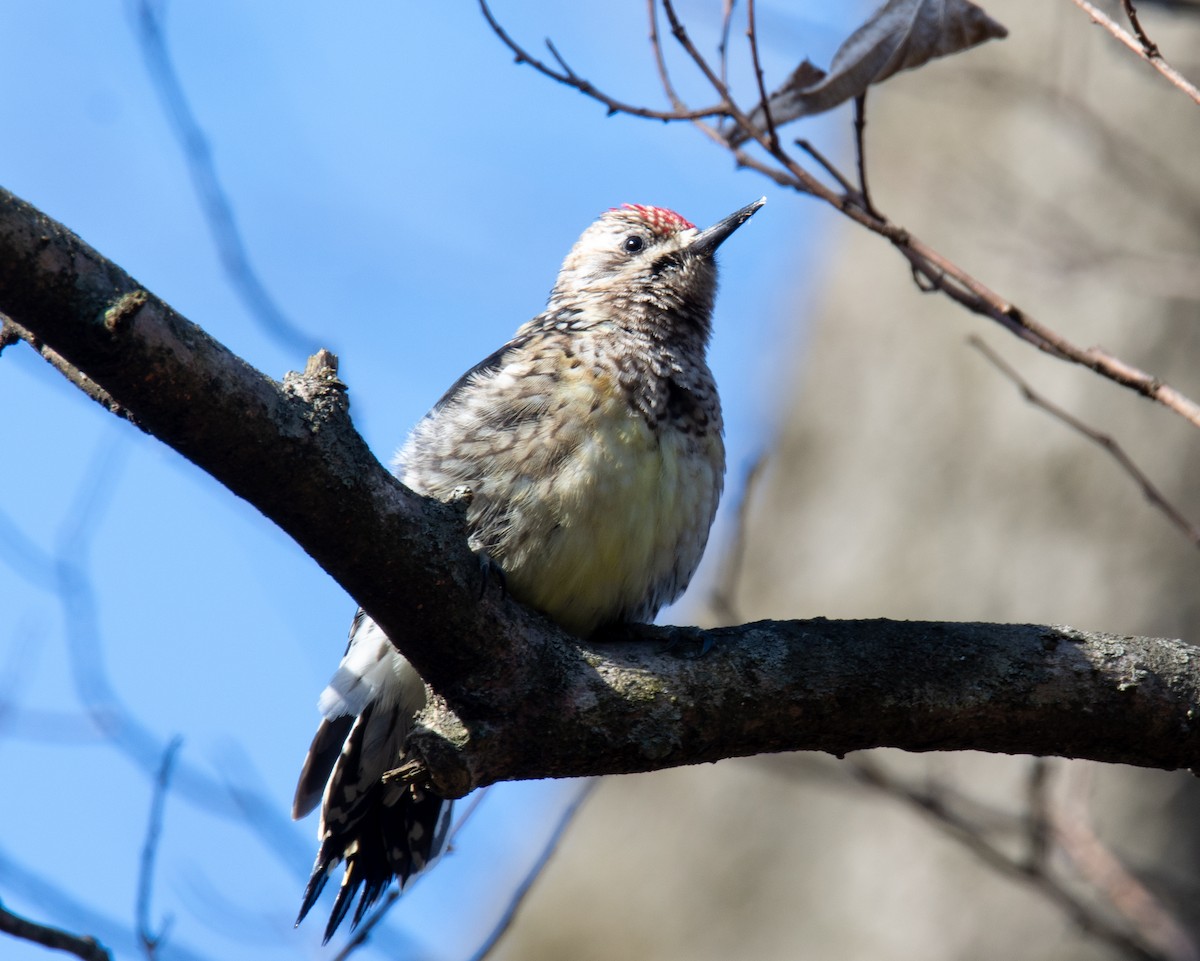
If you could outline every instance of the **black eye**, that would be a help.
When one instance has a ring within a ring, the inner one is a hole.
[[[636,235],[631,235],[626,238],[623,245],[624,250],[631,253],[637,252],[643,249],[644,245],[643,239]]]

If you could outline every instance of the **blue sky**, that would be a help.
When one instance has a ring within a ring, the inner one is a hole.
[[[712,363],[726,405],[731,488],[770,432],[780,372],[772,362],[802,341],[803,278],[821,263],[814,227],[829,215],[733,164],[692,129],[619,117],[513,63],[471,3],[248,4],[214,0],[166,7],[170,54],[210,146],[253,266],[292,324],[339,354],[356,424],[383,460],[444,388],[542,307],[563,254],[596,214],[623,201],[666,205],[703,226],[765,193],[770,203],[724,250]],[[137,955],[132,936],[138,865],[157,757],[173,735],[183,737],[175,788],[168,799],[153,898],[153,923],[172,918],[160,958],[332,957],[320,944],[321,920],[290,930],[315,846],[315,823],[285,820],[296,773],[316,721],[315,698],[340,656],[354,602],[282,533],[175,453],[99,409],[26,349],[12,347],[0,357],[0,761],[0,897],[11,910],[99,936],[122,958]],[[304,352],[273,341],[248,313],[229,284],[137,42],[131,3],[45,0],[0,9],[0,183],[62,222],[256,367],[276,377],[304,365]],[[501,785],[487,796],[447,859],[394,910],[385,936],[391,948],[411,943],[413,958],[467,956],[575,785]],[[531,49],[551,35],[574,69],[620,98],[658,102],[641,5],[496,3],[495,14]],[[802,55],[827,64],[849,10],[777,3],[759,5],[769,72],[781,78]],[[107,737],[81,710],[80,689],[103,701],[107,683],[125,711]],[[714,4],[682,3],[699,45],[715,46]],[[2,959],[42,958],[43,950],[0,940]],[[255,830],[233,785],[253,786]]]

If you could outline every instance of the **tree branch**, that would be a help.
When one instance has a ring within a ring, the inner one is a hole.
[[[692,41],[671,0],[647,0],[651,46],[661,83],[672,105],[672,111],[658,111],[622,104],[603,94],[589,81],[570,70],[559,73],[536,59],[502,29],[484,0],[478,0],[482,13],[501,41],[514,53],[517,64],[526,63],[545,76],[576,89],[607,106],[610,113],[624,113],[666,121],[689,121],[718,146],[731,152],[739,167],[755,170],[777,184],[817,198],[861,226],[888,240],[908,262],[915,281],[924,292],[939,291],[971,312],[993,320],[1018,337],[1054,357],[1083,366],[1170,409],[1200,428],[1200,404],[1148,373],[1096,347],[1082,349],[1004,297],[873,207],[861,191],[847,189],[848,179],[821,158],[817,159],[844,189],[841,193],[829,188],[788,153],[777,137],[772,137],[740,108],[726,83]],[[688,109],[669,77],[657,25],[657,9],[661,4],[672,34],[699,72],[720,98],[719,105],[699,111]],[[715,115],[733,121],[729,129],[721,130],[704,119]],[[775,165],[747,151],[749,143],[760,147]],[[812,149],[799,140],[798,144],[812,155]],[[757,44],[757,34],[749,35],[750,44]]]
[[[152,295],[71,232],[6,191],[0,190],[0,306],[23,339],[33,342],[74,383],[84,376],[99,389],[88,394],[130,411],[137,426],[171,446],[272,519],[369,610],[392,637],[412,636],[405,651],[431,683],[445,684],[481,666],[482,643],[441,644],[446,637],[510,639],[527,618],[505,614],[500,599],[478,600],[478,564],[466,545],[460,511],[419,496],[400,485],[374,457],[350,424],[345,388],[328,365],[278,383],[260,373]]]
[[[1090,16],[1093,22],[1105,29],[1108,33],[1160,73],[1174,86],[1186,95],[1196,104],[1200,104],[1200,90],[1182,75],[1163,58],[1157,46],[1149,41],[1134,13],[1129,14],[1132,22],[1138,34],[1136,38],[1100,10],[1089,0],[1072,0],[1072,2]],[[1127,12],[1132,11],[1132,4],[1126,2],[1124,5]]]
[[[47,926],[27,919],[13,913],[0,904],[0,932],[54,950],[70,954],[85,961],[112,961],[112,957],[106,948],[92,937],[76,935],[60,929]]]
[[[641,627],[627,631],[625,643],[567,648],[537,699],[501,725],[472,717],[437,700],[422,720],[429,729],[414,736],[414,745],[443,772],[461,766],[457,781],[484,784],[500,779],[626,773],[775,751],[818,750],[839,754],[886,745],[911,751],[966,750],[1073,757],[1167,768],[1200,766],[1200,730],[1192,717],[1200,701],[1200,650],[1173,640],[1121,637],[1046,625],[818,620],[767,622],[711,630]],[[704,656],[679,656],[679,648],[694,652],[710,642],[714,647]],[[452,744],[454,757],[439,753]]]
[[[968,337],[968,344],[977,350],[1004,376],[1015,385],[1026,401],[1042,410],[1105,450],[1138,485],[1147,501],[1164,515],[1194,546],[1200,547],[1200,526],[1189,521],[1180,510],[1165,497],[1118,442],[1109,435],[1097,430],[1041,395],[1010,365],[976,335]]]
[[[397,776],[425,778],[448,797],[503,779],[642,771],[770,751],[809,749],[841,753],[882,744],[917,751],[962,749],[1071,756],[1165,768],[1200,767],[1200,734],[1192,719],[1200,699],[1200,651],[1178,641],[1093,634],[1055,627],[875,621],[766,622],[722,629],[630,627],[603,641],[579,642],[497,591],[479,592],[478,562],[467,548],[459,510],[416,495],[395,481],[370,453],[350,423],[345,390],[327,357],[278,383],[255,371],[61,226],[15,197],[0,191],[0,312],[133,414],[136,424],[182,453],[277,523],[371,613],[436,692],[410,744],[419,760]]]

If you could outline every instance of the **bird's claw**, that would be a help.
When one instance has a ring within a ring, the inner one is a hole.
[[[506,572],[485,550],[479,550],[475,552],[479,562],[480,576],[480,583],[479,598],[483,598],[491,581],[495,580],[499,585],[502,599],[508,597]]]

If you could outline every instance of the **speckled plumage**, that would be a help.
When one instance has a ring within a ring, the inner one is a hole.
[[[502,568],[509,593],[580,636],[611,623],[648,620],[682,593],[700,561],[723,484],[724,456],[720,400],[705,358],[716,286],[715,248],[762,205],[760,200],[703,232],[670,210],[630,205],[608,211],[585,232],[566,257],[545,311],[521,327],[506,345],[466,373],[414,429],[394,462],[397,476],[415,490],[443,499],[464,486],[472,491],[467,517],[472,546]],[[382,773],[402,763],[404,738],[425,697],[419,678],[377,626],[360,612],[351,630],[350,645],[320,704],[324,717],[297,787],[294,815],[304,815],[322,799],[321,847],[301,912],[303,918],[338,861],[348,863],[326,935],[332,934],[362,885],[355,923],[395,874],[402,883],[439,853],[450,805],[382,783]]]

